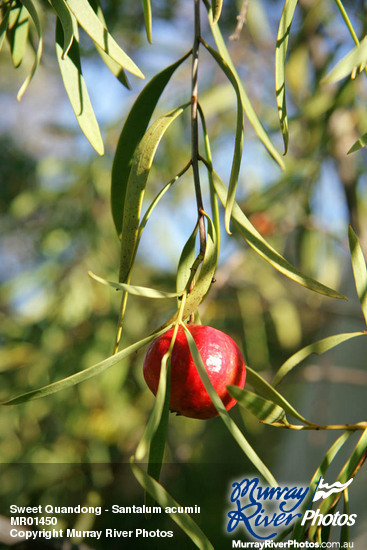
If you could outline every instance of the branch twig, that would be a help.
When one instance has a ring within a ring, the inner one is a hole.
[[[204,210],[200,183],[199,168],[199,149],[198,126],[198,68],[199,56],[200,34],[200,0],[194,0],[194,14],[195,18],[194,29],[193,57],[192,62],[192,88],[191,111],[191,138],[192,164],[198,215],[200,241],[200,253],[201,259],[203,259],[206,245],[206,237],[203,210]]]

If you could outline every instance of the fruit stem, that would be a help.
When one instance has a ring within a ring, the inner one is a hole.
[[[196,198],[198,213],[198,217],[200,241],[200,255],[203,259],[206,246],[206,236],[203,209],[203,204],[200,181],[199,170],[199,149],[198,126],[198,72],[199,56],[200,34],[200,0],[194,0],[194,37],[192,61],[192,71],[191,75],[192,87],[191,110],[191,140],[192,164]]]

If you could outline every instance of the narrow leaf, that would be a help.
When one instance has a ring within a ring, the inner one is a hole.
[[[140,441],[135,454],[136,459],[140,461],[145,457],[152,440],[160,425],[164,411],[166,401],[168,384],[169,380],[167,375],[170,366],[169,361],[169,355],[165,354],[162,359],[161,364],[159,383],[152,413],[149,419],[142,438]],[[157,477],[153,476],[157,479]]]
[[[152,18],[151,5],[150,0],[142,0],[144,13],[145,26],[146,30],[147,39],[149,43],[152,43]]]
[[[347,299],[345,296],[338,292],[301,273],[298,269],[293,266],[268,243],[253,226],[235,201],[233,209],[232,216],[234,224],[239,232],[252,248],[262,257],[272,265],[279,271],[296,282],[309,289],[314,291],[331,297]],[[226,198],[226,187],[217,173],[213,170],[213,182],[217,195],[224,206]]]
[[[143,297],[157,299],[172,298],[176,298],[181,295],[182,295],[183,291],[179,292],[166,292],[155,289],[127,284],[108,281],[100,277],[89,271],[88,273],[91,278],[107,286],[109,286],[118,290],[122,290],[130,294]]]
[[[164,134],[170,125],[184,110],[189,105],[187,104],[177,108],[156,120],[150,127],[136,149],[133,158],[125,195],[121,245],[119,282],[125,282],[130,272],[135,253],[135,246],[139,231],[139,222],[141,209],[147,181],[156,151],[161,140]]]
[[[154,77],[145,87],[139,95],[130,111],[123,128],[119,139],[112,167],[111,188],[111,202],[112,214],[117,234],[121,239],[122,223],[124,206],[127,186],[132,163],[132,159],[136,148],[143,137],[145,133],[154,110],[159,99],[164,89],[174,72],[179,66],[188,56],[190,52],[176,62],[165,69]]]
[[[60,21],[62,26],[64,39],[63,42],[62,59],[67,54],[71,46],[74,36],[74,32],[73,21],[72,16],[66,3],[64,0],[49,0],[57,15]]]
[[[354,433],[350,431],[348,432],[344,432],[333,444],[327,452],[320,465],[315,472],[310,483],[308,496],[302,508],[302,516],[310,508],[316,487],[319,481],[320,477],[324,477],[326,472],[341,449],[352,434]],[[301,525],[302,519],[301,517],[296,523],[291,538],[298,542],[303,541],[305,532],[308,528],[308,524]]]
[[[367,429],[365,429],[362,434],[350,457],[344,465],[336,481],[342,484],[346,483],[350,479],[355,476],[358,470],[365,460],[367,453]],[[343,493],[338,493],[336,494],[332,494],[328,497],[324,499],[319,507],[320,514],[326,514],[339,500]],[[309,534],[311,541],[315,535],[316,527],[311,525],[309,530]]]
[[[225,208],[225,226],[226,230],[230,235],[230,223],[232,211],[234,203],[240,168],[242,155],[243,145],[244,123],[244,116],[240,89],[238,84],[238,80],[230,67],[222,57],[212,48],[208,44],[206,47],[226,75],[233,87],[235,91],[237,99],[237,118],[234,153],[233,158],[229,184]]]
[[[38,14],[32,0],[20,0],[23,5],[29,13],[35,25],[39,40],[38,39],[38,44],[35,59],[30,72],[18,92],[17,97],[18,101],[20,101],[22,97],[34,75],[37,69],[41,59],[43,47],[42,29]]]
[[[3,7],[3,12],[0,12],[2,16],[2,19],[0,23],[0,51],[1,51],[5,38],[8,25],[9,21],[9,17],[10,9],[8,9],[4,14],[4,9]]]
[[[315,342],[303,348],[294,354],[280,367],[275,376],[272,383],[275,388],[283,379],[294,367],[298,365],[306,358],[313,354],[320,355],[344,342],[356,337],[366,335],[364,332],[355,332],[353,333],[346,333],[330,336]]]
[[[142,487],[151,494],[153,498],[163,509],[170,508],[170,509],[179,507],[181,506],[159,483],[146,473],[136,464],[131,459],[131,466],[134,476]],[[214,548],[206,536],[190,516],[185,513],[168,513],[177,524],[189,537],[200,550],[214,550]]]
[[[224,406],[222,401],[216,392],[207,373],[199,351],[197,347],[194,339],[184,324],[183,325],[190,351],[203,384],[220,416],[223,422],[231,434],[250,461],[252,462],[262,476],[267,480],[270,485],[275,486],[277,485],[276,481],[271,473],[248,442],[243,434],[228,413]]]
[[[358,139],[348,151],[348,154],[355,152],[361,149],[362,148],[367,146],[367,133],[365,133]]]
[[[330,83],[335,82],[352,74],[363,69],[367,63],[367,35],[363,40],[350,51],[347,55],[343,57],[331,71],[322,79],[321,83]]]
[[[214,225],[217,243],[217,254],[219,259],[220,249],[221,234],[220,221],[218,199],[216,194],[212,180],[213,176],[212,174],[212,170],[208,170],[209,189],[212,215],[213,225]],[[213,164],[212,159],[211,147],[205,118],[203,111],[199,103],[198,105],[198,109],[200,116],[203,134],[205,150],[206,158],[210,166]]]
[[[297,412],[295,408],[278,392],[264,379],[257,373],[247,366],[247,383],[251,385],[256,391],[269,400],[273,403],[284,409],[287,413],[293,416],[302,422],[308,425],[314,424],[304,418],[301,414]]]
[[[208,228],[206,242],[206,247],[202,265],[196,281],[186,300],[182,318],[185,319],[189,317],[193,313],[194,313],[210,289],[218,261],[218,250],[216,242],[216,234],[214,226],[210,218],[208,216]]]
[[[64,85],[77,120],[80,127],[86,137],[95,150],[102,156],[104,152],[104,148],[102,139],[98,124],[90,100],[85,82],[82,73],[79,50],[79,41],[78,32],[76,24],[74,26],[74,38],[67,54],[63,57],[63,50],[64,38],[62,25],[59,19],[57,19],[56,26],[56,53]]]
[[[29,21],[28,12],[23,5],[17,5],[10,11],[9,18],[9,22],[7,32],[7,37],[9,42],[12,61],[15,68],[19,67],[23,59],[26,47],[29,27]]]
[[[285,167],[284,162],[281,156],[271,141],[267,133],[259,119],[248,97],[236,70],[225,43],[218,24],[214,24],[213,17],[211,9],[209,9],[208,17],[211,30],[219,52],[222,57],[231,69],[237,80],[241,95],[242,104],[247,117],[250,123],[253,127],[256,133],[270,154],[283,170]]]
[[[137,66],[132,60],[118,45],[109,33],[107,29],[102,23],[87,0],[67,0],[68,6],[74,14],[79,23],[91,37],[111,58],[128,71],[140,78],[144,78],[143,74]]]
[[[288,150],[289,135],[288,134],[288,123],[286,103],[285,78],[285,66],[290,29],[293,19],[295,9],[297,4],[297,0],[285,0],[278,30],[275,54],[275,82],[276,98],[278,109],[278,113],[285,149],[284,154],[286,154]]]
[[[18,404],[50,395],[62,390],[69,388],[103,372],[126,357],[137,351],[142,347],[149,343],[155,338],[164,333],[168,329],[166,328],[158,332],[150,335],[102,361],[94,365],[65,378],[32,391],[28,392],[4,402],[0,403],[0,405],[13,405]]]
[[[216,24],[218,21],[220,17],[222,9],[223,1],[224,0],[211,0],[213,24]]]
[[[192,233],[183,248],[179,261],[176,278],[176,288],[179,289],[186,288],[191,275],[191,269],[194,263],[195,259],[195,248],[196,238],[198,230],[198,225],[197,223]]]
[[[128,89],[130,89],[130,85],[125,72],[122,66],[118,63],[107,53],[100,47],[98,43],[94,42],[97,51],[105,64],[112,73],[120,82],[123,85]],[[105,27],[107,27],[103,13],[102,9],[98,0],[89,0],[92,7],[98,18]]]
[[[282,422],[288,424],[285,422],[285,412],[283,408],[276,405],[272,402],[263,398],[260,396],[248,390],[242,390],[235,386],[229,385],[227,389],[230,395],[237,400],[238,404],[248,410],[262,422],[267,424],[271,424],[274,422]]]
[[[342,526],[340,532],[340,546],[341,548],[345,548],[348,546],[345,544],[350,542],[350,528],[347,521],[347,523]],[[343,514],[344,514],[348,517],[350,513],[349,500],[349,491],[347,487],[343,492],[344,497],[343,510]]]
[[[367,324],[367,275],[366,262],[358,239],[350,225],[349,227],[349,240],[351,255],[352,265],[356,288],[362,311]]]

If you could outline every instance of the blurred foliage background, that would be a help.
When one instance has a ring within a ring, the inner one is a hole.
[[[99,158],[79,130],[62,85],[54,50],[54,15],[42,1],[45,42],[42,64],[20,104],[15,95],[32,60],[26,56],[17,72],[10,64],[6,43],[0,55],[0,210],[1,214],[0,237],[0,396],[1,400],[67,376],[111,355],[119,307],[119,294],[88,279],[88,270],[117,281],[120,248],[111,219],[109,199],[112,158],[126,114],[143,83],[131,77],[132,91],[126,90],[106,69],[86,35],[81,35],[83,71],[102,131],[107,154]],[[320,85],[321,76],[354,45],[333,1],[300,0],[291,32],[287,70],[287,96],[290,119],[290,146],[284,173],[269,156],[247,123],[243,163],[238,191],[242,207],[259,231],[288,259],[307,274],[346,294],[350,301],[342,303],[307,291],[280,275],[235,236],[223,236],[217,279],[200,311],[202,322],[229,333],[244,351],[247,362],[269,380],[284,360],[305,344],[340,331],[363,330],[363,321],[353,284],[347,241],[347,226],[351,223],[366,251],[367,161],[365,150],[347,156],[348,148],[367,130],[366,75],[332,85]],[[51,397],[1,410],[0,435],[1,478],[0,497],[5,503],[18,492],[24,505],[42,494],[46,502],[52,491],[46,474],[30,484],[28,468],[13,469],[15,464],[63,463],[63,475],[76,464],[127,463],[142,434],[154,400],[144,382],[142,372],[142,351],[99,376]],[[282,390],[309,419],[322,424],[361,421],[366,395],[365,345],[356,339],[298,368],[283,384]],[[190,2],[153,0],[153,46],[147,44],[143,24],[143,13],[139,2],[105,0],[102,5],[109,28],[149,78],[191,48],[193,15]],[[229,42],[230,51],[257,112],[281,152],[282,142],[278,125],[274,86],[274,52],[277,28],[283,3],[277,0],[250,0],[246,23],[238,40]],[[197,217],[192,179],[187,174],[167,194],[154,214],[143,237],[133,283],[173,290],[178,257]],[[229,465],[233,474],[251,470],[219,419],[203,423],[171,416],[166,461],[182,465],[182,469],[172,468],[162,475],[172,479],[178,496],[186,482],[184,463]],[[261,425],[235,407],[232,415],[243,424],[250,442],[277,477],[308,481],[332,438],[323,433],[290,433]],[[212,141],[214,166],[224,179],[229,176],[235,118],[235,95],[203,49],[200,62],[199,91]],[[161,144],[147,190],[146,203],[190,158],[189,120],[183,117],[171,128]],[[123,339],[125,344],[141,339],[171,315],[175,304],[130,297]],[[160,109],[164,112],[190,97],[190,68],[187,63],[177,71],[164,94]],[[366,4],[363,0],[343,3],[361,38],[367,31]],[[233,33],[241,2],[225,0],[221,23],[226,39]],[[108,467],[96,484],[97,500],[106,498],[111,482]],[[90,481],[87,474],[76,488],[79,500],[88,499]],[[68,500],[67,484],[58,488],[58,500]],[[130,479],[129,494],[140,495],[140,488]]]

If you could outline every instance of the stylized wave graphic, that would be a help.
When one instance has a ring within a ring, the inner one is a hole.
[[[330,485],[329,485],[321,478],[316,492],[314,496],[313,501],[314,502],[320,499],[325,499],[329,496],[334,493],[338,493],[342,491],[352,483],[353,477],[347,482],[343,484],[339,482],[336,482]]]

